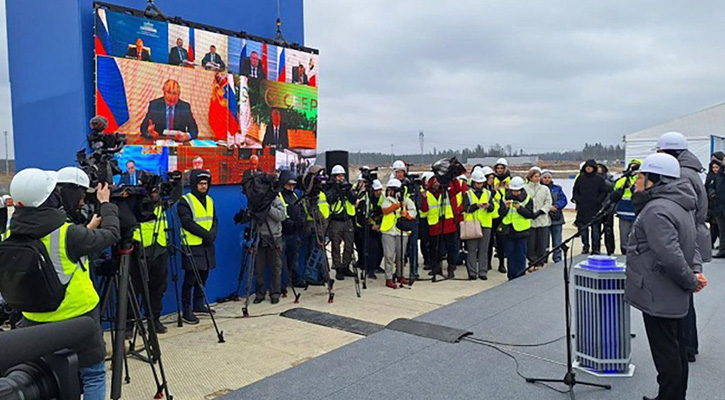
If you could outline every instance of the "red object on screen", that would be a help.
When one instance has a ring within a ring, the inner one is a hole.
[[[209,109],[209,123],[213,133],[215,140],[227,140],[227,136],[228,132],[236,133],[239,129],[238,124],[230,111],[228,97],[226,91],[231,90],[228,86],[228,79],[226,74],[219,73],[216,77],[213,87]]]

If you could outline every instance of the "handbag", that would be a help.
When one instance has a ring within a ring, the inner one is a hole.
[[[475,220],[465,221],[460,222],[460,236],[461,240],[479,239],[483,237],[482,227],[479,221]]]

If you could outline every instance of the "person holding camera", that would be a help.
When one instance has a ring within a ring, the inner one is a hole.
[[[375,274],[376,270],[380,265],[383,258],[382,238],[380,232],[380,226],[382,219],[382,212],[380,208],[385,196],[382,195],[383,187],[381,183],[378,179],[374,179],[372,183],[372,191],[367,190],[367,181],[362,182],[358,188],[355,223],[356,223],[355,236],[355,243],[358,254],[358,265],[366,274],[368,279],[378,279]]]
[[[87,256],[103,251],[120,240],[120,225],[117,206],[110,202],[110,190],[108,184],[98,184],[96,193],[100,217],[98,228],[92,229],[67,221],[67,214],[62,210],[63,202],[61,188],[57,186],[58,173],[29,167],[17,173],[11,182],[10,191],[17,207],[10,224],[8,238],[5,243],[27,243],[31,241],[39,241],[45,249],[61,282],[65,284],[65,295],[57,309],[41,312],[24,312],[20,326],[25,327],[67,320],[88,315],[98,323],[98,334],[82,348],[78,350],[79,371],[85,399],[100,400],[105,398],[106,374],[104,363],[106,352],[100,321],[99,298],[91,279]],[[37,287],[21,288],[17,290],[37,291]],[[74,209],[80,207],[80,197],[77,204],[72,205]],[[10,250],[3,247],[3,253]],[[10,293],[4,293],[9,299]]]
[[[495,200],[492,195],[485,187],[486,179],[483,169],[478,168],[471,175],[471,184],[470,188],[464,196],[463,200],[464,216],[464,221],[471,221],[478,222],[481,227],[482,237],[474,239],[467,239],[466,244],[468,252],[466,266],[469,280],[474,280],[478,278],[482,280],[487,280],[489,258],[488,254],[489,250],[489,243],[491,239],[491,230],[493,222],[493,213],[495,209]]]
[[[198,324],[199,320],[194,313],[213,313],[204,303],[204,286],[208,278],[210,270],[216,267],[215,247],[214,242],[216,238],[218,221],[213,199],[208,194],[212,180],[211,173],[206,170],[191,170],[190,175],[190,182],[191,192],[183,196],[177,207],[177,211],[181,225],[182,237],[182,244],[185,248],[182,259],[182,267],[184,271],[184,279],[182,285],[182,300],[183,312],[182,317],[185,322],[192,325]],[[201,282],[198,281],[194,270],[197,270]],[[192,307],[192,288],[193,290],[193,310]]]
[[[504,217],[499,228],[500,232],[505,238],[505,251],[508,262],[508,279],[512,280],[525,275],[528,250],[528,238],[531,232],[532,224],[532,220],[538,216],[534,210],[534,206],[533,202],[525,190],[525,185],[524,180],[520,177],[513,177],[510,182],[504,198],[504,203],[500,211]]]
[[[626,255],[626,249],[630,231],[636,217],[631,199],[634,185],[637,179],[637,173],[643,161],[639,159],[633,159],[629,164],[627,169],[619,179],[615,182],[614,189],[615,192],[621,192],[621,198],[617,204],[616,209],[616,214],[619,220],[620,240],[620,246],[621,254]]]
[[[267,290],[265,279],[266,270],[270,271],[270,299],[272,304],[279,303],[281,288],[282,251],[283,245],[282,238],[283,226],[282,222],[287,219],[287,211],[281,196],[277,195],[273,199],[266,213],[265,219],[261,222],[257,220],[259,238],[255,256],[255,267],[256,295],[253,303],[258,304],[264,301]],[[268,174],[266,178],[272,188],[278,184],[276,175]],[[291,185],[287,177],[287,185]]]
[[[414,202],[404,194],[401,183],[397,178],[389,179],[386,190],[386,196],[381,206],[383,218],[380,227],[385,263],[386,286],[393,289],[397,288],[396,279],[402,286],[409,283],[404,271],[404,259],[407,242],[410,229],[406,229],[403,225],[408,224],[411,229],[415,220],[416,210]]]
[[[688,372],[686,321],[692,293],[702,290],[708,283],[702,272],[702,260],[698,250],[697,237],[698,233],[693,214],[696,208],[696,195],[687,179],[681,179],[680,165],[675,157],[667,154],[654,154],[645,158],[640,168],[632,199],[637,217],[633,225],[627,246],[625,297],[628,303],[642,312],[649,345],[658,375],[659,392],[656,399],[686,399]]]
[[[294,171],[286,170],[280,174],[279,182],[283,185],[278,197],[285,208],[286,216],[282,224],[282,263],[284,270],[288,272],[288,283],[297,287],[304,287],[304,282],[298,272],[299,266],[299,252],[300,238],[305,222],[302,206],[299,201],[299,197],[295,190],[297,182]],[[286,287],[282,287],[282,293],[286,293]]]
[[[352,190],[352,185],[345,181],[345,169],[340,165],[336,165],[331,169],[331,174],[333,181],[327,196],[331,206],[330,225],[329,227],[332,253],[333,267],[336,271],[335,279],[342,280],[346,277],[351,277],[356,275],[350,270],[350,265],[352,260],[354,239],[354,224],[356,197]],[[342,255],[340,253],[340,244],[344,244]]]

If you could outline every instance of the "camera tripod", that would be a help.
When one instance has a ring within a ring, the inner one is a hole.
[[[129,301],[133,315],[132,322],[135,330],[141,336],[157,388],[153,398],[160,398],[165,395],[167,399],[174,400],[170,394],[161,356],[161,351],[150,305],[148,284],[148,271],[145,256],[141,256],[137,260],[141,277],[142,287],[141,296],[146,313],[146,320],[148,327],[148,334],[143,324],[141,311],[138,301],[137,292],[129,278],[131,257],[135,256],[133,242],[129,231],[122,238],[120,243],[113,249],[119,258],[118,266],[104,277],[102,285],[102,298],[101,315],[106,315],[105,322],[111,322],[112,326],[111,335],[113,345],[112,360],[111,399],[121,399],[121,379],[125,368],[126,375],[125,382],[130,383],[129,369],[125,351],[125,334]],[[110,307],[112,291],[115,292],[115,307]],[[159,369],[158,374],[154,364],[157,364]]]
[[[326,232],[323,234],[324,222],[318,207],[316,197],[314,203],[311,196],[304,196],[301,200],[305,201],[305,205],[308,211],[312,215],[313,221],[312,219],[313,224],[315,245],[317,245],[323,256],[324,264],[324,268],[322,268],[324,280],[327,284],[328,296],[328,303],[333,303],[335,295],[333,289],[335,281],[330,277],[330,267],[326,252],[325,236]]]

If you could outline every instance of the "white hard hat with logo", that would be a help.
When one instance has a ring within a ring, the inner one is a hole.
[[[687,139],[683,134],[678,132],[673,131],[671,132],[667,132],[663,134],[658,138],[657,145],[657,150],[686,150],[688,147]]]
[[[54,171],[46,171],[36,168],[27,168],[17,173],[13,178],[10,185],[10,193],[16,204],[20,207],[38,207],[46,201],[54,190],[56,186],[58,177],[58,173]]]
[[[88,189],[90,186],[90,180],[87,174],[82,170],[78,168],[70,166],[71,167],[64,167],[58,171],[58,179],[57,183],[70,183]]]
[[[474,182],[478,183],[482,183],[486,181],[486,178],[482,168],[481,169],[477,169],[472,172],[471,176],[471,180]]]
[[[344,168],[340,165],[339,164],[334,166],[333,167],[331,171],[331,175],[345,174],[346,173]]]
[[[644,160],[642,165],[639,170],[640,173],[652,173],[671,178],[680,178],[680,174],[681,174],[679,162],[675,157],[665,153],[656,153],[646,157]]]
[[[397,160],[393,163],[392,168],[395,171],[401,170],[405,171],[406,170],[406,166],[404,161],[400,160]]]
[[[509,187],[512,190],[520,190],[524,189],[525,184],[523,178],[516,176],[518,177],[513,177],[510,182]]]

